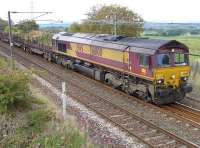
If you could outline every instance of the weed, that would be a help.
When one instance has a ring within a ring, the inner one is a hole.
[[[58,130],[56,130],[51,133],[37,138],[33,141],[32,145],[40,145],[40,147],[51,148],[53,147],[54,148],[66,147],[71,148],[79,148],[83,146],[83,145],[86,141],[85,137],[76,129],[72,126],[70,125],[62,127]]]
[[[27,121],[27,125],[29,128],[28,127],[29,132],[33,133],[31,134],[36,134],[41,132],[45,129],[46,125],[47,122],[51,120],[54,116],[54,115],[50,110],[38,109],[40,110],[32,111],[28,112],[26,115]]]

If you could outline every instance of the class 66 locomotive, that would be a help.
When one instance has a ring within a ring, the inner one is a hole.
[[[127,93],[138,97],[148,102],[151,102],[157,105],[169,104],[184,99],[186,94],[192,91],[192,87],[188,82],[190,74],[191,68],[189,65],[189,50],[187,46],[175,40],[168,40],[137,38],[110,35],[106,34],[94,34],[72,33],[62,32],[54,35],[52,38],[52,48],[46,50],[38,48],[38,52],[36,44],[33,47],[24,41],[22,47],[33,52],[42,54],[44,58],[79,72],[96,80],[106,83],[111,86]],[[7,42],[7,37],[2,37],[1,35],[0,39]],[[15,45],[19,40],[14,41]]]
[[[187,46],[175,40],[164,40],[135,38],[120,36],[116,36],[104,34],[97,35],[91,34],[85,34],[77,33],[73,34],[69,33],[60,33],[53,36],[53,50],[57,53],[56,58],[64,63],[67,59],[69,67],[78,71],[86,74],[94,78],[94,79],[102,81],[129,94],[138,96],[146,101],[152,102],[158,105],[169,104],[184,99],[186,94],[192,91],[192,88],[188,81],[191,69],[189,65],[189,50]],[[66,58],[59,58],[59,54],[66,56]]]

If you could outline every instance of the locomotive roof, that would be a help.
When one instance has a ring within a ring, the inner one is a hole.
[[[175,40],[169,40],[151,39],[137,38],[120,36],[118,35],[114,36],[114,35],[103,34],[99,34],[95,35],[95,34],[73,33],[62,32],[54,35],[53,38],[54,39],[62,41],[67,41],[79,43],[86,44],[103,47],[105,48],[109,48],[118,50],[122,50],[122,51],[128,48],[129,47],[131,51],[133,51],[139,53],[149,54],[151,55],[155,54],[156,51],[164,47],[179,48],[184,49],[187,51],[188,51],[188,47],[183,44]]]

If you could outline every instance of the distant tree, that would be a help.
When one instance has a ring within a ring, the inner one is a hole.
[[[190,33],[194,35],[200,34],[200,29],[193,29],[193,31],[192,29]]]
[[[36,23],[34,20],[26,20],[24,21],[23,21],[18,24],[14,26],[15,29],[22,33],[26,33],[30,32],[34,30],[38,30],[39,29],[39,25],[37,24]]]
[[[104,6],[106,5],[102,6],[96,6],[92,7],[90,11],[87,14],[87,19],[80,23],[81,24],[75,23],[70,26],[69,31],[74,32],[96,33],[111,34],[115,33],[114,32],[114,26],[113,28],[115,21],[117,24],[117,33],[118,35],[135,36],[140,36],[140,35],[143,31],[143,25],[144,21],[141,16],[126,7],[115,5]]]
[[[7,27],[8,23],[7,21],[0,18],[0,31],[6,30],[4,29]]]
[[[67,32],[69,32],[69,27],[65,27],[67,28],[63,29]]]
[[[161,30],[159,31],[161,36],[178,36],[183,35],[189,33],[191,33],[186,29],[178,29],[174,28],[176,29],[171,29]]]
[[[66,29],[68,29],[68,31],[73,32],[81,32],[81,24],[74,22],[76,23],[71,24],[70,27],[65,29],[67,31]]]

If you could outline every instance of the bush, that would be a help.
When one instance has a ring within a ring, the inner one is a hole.
[[[49,110],[45,109],[47,110],[43,109],[39,109],[39,110],[34,111],[30,111],[26,114],[27,122],[28,127],[29,125],[29,131],[32,133],[36,133],[34,134],[42,132],[46,127],[46,123],[53,119],[55,115]]]
[[[28,84],[29,80],[28,76],[23,72],[18,70],[11,70],[7,68],[4,64],[1,64],[4,62],[0,62],[0,84],[0,112],[4,112],[8,110],[8,108],[20,102],[24,102],[29,96],[29,88]]]

